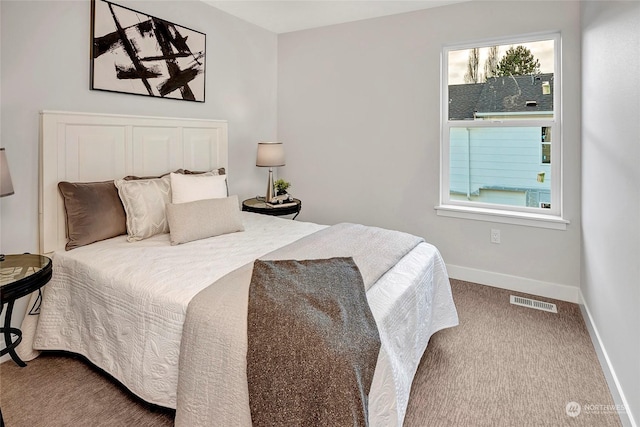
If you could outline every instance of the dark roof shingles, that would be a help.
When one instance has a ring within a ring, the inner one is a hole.
[[[495,77],[488,79],[485,83],[454,85],[449,85],[449,119],[474,119],[474,112],[483,113],[493,113],[553,111],[553,101],[554,79],[553,73],[544,73],[546,74]],[[543,82],[549,82],[550,88],[550,94],[543,94],[542,86]],[[534,101],[533,105],[530,101]]]

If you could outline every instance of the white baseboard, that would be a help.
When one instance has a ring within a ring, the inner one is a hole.
[[[581,303],[580,296],[580,289],[576,286],[571,286],[535,280],[522,277],[509,275],[454,265],[447,264],[446,266],[450,277],[455,279],[467,281],[514,291],[570,302],[578,304]]]
[[[632,414],[628,410],[629,406],[626,399],[614,370],[611,364],[607,353],[594,322],[588,307],[584,301],[580,291],[580,306],[582,314],[604,374],[610,390],[614,402],[617,406],[627,408],[626,411],[619,413],[620,419],[624,427],[637,427]]]

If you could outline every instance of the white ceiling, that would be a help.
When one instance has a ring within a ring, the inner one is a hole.
[[[407,12],[457,3],[470,0],[344,0],[228,0],[224,1],[210,0],[203,1],[230,14],[257,25],[275,33],[283,33],[329,25]]]

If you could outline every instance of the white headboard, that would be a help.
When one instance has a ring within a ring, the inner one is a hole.
[[[122,178],[127,175],[149,176],[158,175],[181,168],[193,170],[210,170],[222,167],[227,168],[228,156],[227,121],[176,118],[133,116],[52,111],[41,111],[40,148],[39,229],[40,253],[47,253],[63,248],[66,243],[66,223],[63,200],[56,185],[61,181],[78,182],[103,181]]]

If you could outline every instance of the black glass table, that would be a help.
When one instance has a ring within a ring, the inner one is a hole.
[[[294,214],[293,220],[300,214],[302,204],[300,200],[294,198],[291,202],[286,202],[281,205],[272,205],[265,203],[264,199],[253,198],[242,201],[242,210],[266,215],[279,216]]]
[[[31,254],[24,254],[20,255],[6,255],[0,261],[0,301],[1,305],[0,314],[7,303],[7,310],[5,314],[4,326],[0,328],[0,334],[4,335],[5,348],[0,351],[0,356],[9,353],[14,362],[22,367],[27,366],[16,353],[15,349],[22,340],[22,332],[19,328],[11,327],[11,319],[15,301],[20,298],[38,290],[48,282],[52,275],[52,260],[46,256]]]

